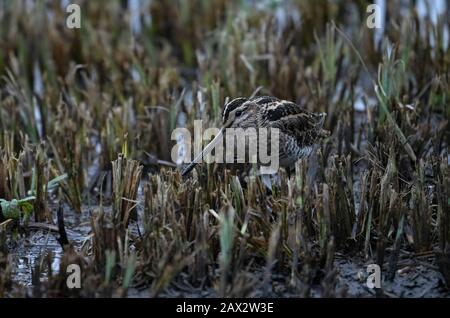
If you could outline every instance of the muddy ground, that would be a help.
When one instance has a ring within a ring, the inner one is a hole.
[[[387,297],[391,298],[404,297],[412,298],[431,297],[450,297],[450,292],[446,287],[443,277],[439,271],[433,254],[420,255],[416,256],[411,253],[404,252],[400,259],[394,280],[390,281],[382,278],[381,286],[379,290],[367,288],[366,281],[368,277],[367,264],[360,255],[351,256],[340,253],[336,253],[334,264],[336,271],[336,295],[340,297]],[[56,226],[31,223],[29,236],[25,239],[19,239],[12,243],[10,252],[13,256],[13,281],[31,291],[32,285],[32,270],[41,255],[51,252],[54,257],[52,268],[56,273],[59,269],[59,261],[63,251],[57,240],[59,236]],[[90,225],[89,214],[97,207],[85,208],[81,217],[76,215],[66,206],[65,213],[65,222],[67,234],[70,241],[79,249],[90,236]],[[194,287],[188,283],[181,282],[165,290],[159,297],[217,297],[217,291],[211,288],[203,289]],[[273,275],[273,292],[267,294],[255,292],[254,297],[296,297],[301,296],[290,293],[286,288],[288,277]],[[149,290],[145,288],[131,288],[128,292],[128,297],[149,297]],[[325,293],[320,285],[311,286],[313,296],[320,297]],[[137,223],[133,223],[130,228],[137,232]],[[262,270],[259,277],[263,278]],[[46,279],[44,274],[41,279]]]

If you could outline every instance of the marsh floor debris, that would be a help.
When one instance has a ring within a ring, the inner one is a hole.
[[[381,29],[367,28],[366,1],[241,1],[213,0],[115,1],[79,1],[83,16],[81,29],[66,28],[63,1],[0,1],[0,297],[450,297],[450,182],[449,155],[450,83],[449,14],[430,5],[420,6],[421,1],[388,2]],[[220,127],[222,106],[232,98],[268,95],[300,104],[313,113],[327,113],[323,128],[330,132],[313,150],[310,157],[299,160],[291,172],[281,168],[271,182],[235,166],[201,163],[184,179],[171,159],[172,133],[179,126],[194,132],[194,120],[202,119],[204,127]],[[370,289],[368,265],[378,265],[381,271],[381,288]],[[80,269],[81,288],[70,288],[67,269],[71,264]]]

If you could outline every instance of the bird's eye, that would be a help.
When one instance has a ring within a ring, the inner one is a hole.
[[[237,117],[241,116],[242,112],[243,111],[237,111],[235,114],[236,118]]]

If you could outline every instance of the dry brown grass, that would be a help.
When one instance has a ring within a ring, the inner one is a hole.
[[[146,288],[152,296],[186,294],[248,297],[283,295],[310,296],[318,285],[322,296],[346,295],[335,288],[337,272],[333,264],[336,252],[360,256],[368,262],[377,262],[393,276],[400,256],[437,252],[443,274],[450,242],[448,144],[450,51],[443,41],[442,30],[450,27],[449,17],[442,15],[437,25],[419,18],[411,4],[405,17],[392,10],[380,47],[374,46],[374,32],[364,27],[365,2],[292,1],[263,9],[237,1],[178,0],[171,2],[152,2],[140,21],[151,15],[151,22],[142,24],[141,33],[131,34],[128,11],[117,1],[79,1],[83,10],[83,29],[73,31],[63,27],[64,12],[57,2],[39,2],[27,11],[22,1],[0,1],[0,199],[10,200],[35,195],[34,219],[52,221],[56,213],[54,201],[66,203],[74,213],[90,215],[91,232],[83,247],[73,245],[64,252],[61,268],[73,261],[83,265],[83,290],[69,291],[64,286],[65,270],[53,274],[47,265],[53,255],[43,256],[33,273],[35,287],[28,293],[34,296],[126,296],[129,286]],[[255,93],[272,95],[304,104],[309,110],[328,112],[326,127],[332,133],[315,152],[311,160],[302,160],[290,176],[281,171],[270,195],[259,177],[239,177],[217,166],[201,166],[185,181],[178,172],[147,157],[170,161],[171,131],[180,125],[192,129],[194,119],[203,119],[206,126],[220,123],[221,109],[226,99]],[[8,254],[15,248],[10,244],[24,239],[12,233],[25,226],[19,219],[18,225],[0,228],[0,296],[26,293],[11,278]],[[363,112],[353,109],[360,102],[374,105]],[[275,13],[284,8],[285,17],[281,21]],[[66,176],[51,186],[47,183],[58,176]],[[396,48],[390,56],[387,51],[390,42]],[[45,271],[48,281],[36,283]]]

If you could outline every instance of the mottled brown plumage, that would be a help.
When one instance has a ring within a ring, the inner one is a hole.
[[[295,103],[269,96],[259,96],[251,98],[236,98],[225,105],[223,112],[222,121],[223,125],[222,129],[231,128],[278,128],[280,133],[279,138],[279,152],[280,166],[289,167],[293,165],[297,160],[310,154],[318,138],[323,137],[328,133],[322,129],[325,113],[312,113]],[[193,162],[184,169],[182,174],[185,175],[196,165],[198,157]],[[199,158],[211,150],[208,145]]]

